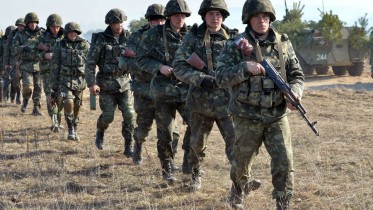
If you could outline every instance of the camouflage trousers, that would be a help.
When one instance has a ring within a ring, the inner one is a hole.
[[[191,112],[190,118],[191,134],[190,147],[188,159],[189,163],[192,168],[199,168],[202,161],[205,156],[205,151],[207,147],[207,140],[212,128],[215,121],[222,135],[225,143],[225,152],[230,164],[233,160],[233,144],[235,140],[233,121],[232,117],[228,116],[224,118],[219,119],[215,117],[207,116],[202,113],[196,112]]]
[[[191,137],[191,132],[189,124],[190,113],[184,102],[166,102],[155,100],[155,116],[157,128],[157,139],[158,137],[157,146],[158,156],[161,161],[168,160],[172,160],[174,157],[174,152],[172,148],[173,134],[176,116],[176,110],[180,114],[184,122],[186,123],[187,127],[184,135],[182,149],[189,150],[190,139]]]
[[[132,142],[134,129],[135,113],[133,106],[133,102],[132,91],[128,90],[121,93],[119,92],[111,93],[103,91],[99,92],[99,105],[102,112],[98,119],[97,124],[97,130],[104,132],[109,126],[110,123],[114,120],[114,116],[117,105],[120,111],[121,111],[123,119],[122,126],[122,135],[126,141]]]
[[[134,93],[134,107],[137,115],[136,116],[136,122],[137,126],[134,130],[134,138],[137,143],[143,144],[148,136],[155,118],[155,108],[154,101],[139,94]],[[178,142],[180,135],[178,131],[177,123],[175,121],[175,124],[173,134],[173,142]]]
[[[73,90],[65,86],[64,86],[61,91],[60,95],[63,99],[63,103],[60,103],[64,109],[65,117],[69,119],[70,120],[74,120],[78,123],[80,107],[82,106],[83,96],[83,90]],[[62,115],[63,112],[62,112],[60,108],[60,104],[57,108],[57,111],[59,111],[58,115]]]
[[[51,101],[51,93],[52,89],[50,81],[50,73],[48,72],[42,74],[43,89],[46,96],[47,106],[48,114],[51,118],[53,114],[57,114],[59,117],[63,115],[63,107],[62,98],[58,101],[56,105],[52,105],[50,101]]]
[[[248,183],[251,175],[251,166],[258,153],[260,147],[263,142],[271,158],[271,165],[272,183],[274,188],[272,194],[273,198],[281,198],[293,195],[292,194],[294,180],[293,157],[291,135],[289,124],[287,117],[284,117],[268,124],[258,121],[250,120],[242,117],[234,116],[234,122],[236,139],[233,148],[234,158],[231,169],[231,178],[237,190],[243,188],[241,187]]]
[[[34,103],[34,105],[40,105],[41,94],[42,90],[42,81],[41,76],[39,71],[30,72],[26,71],[22,71],[22,94],[24,99],[27,100],[32,96],[32,99]]]
[[[20,69],[16,67],[12,67],[11,74],[11,89],[10,94],[11,99],[18,98],[16,99],[20,101],[21,82],[21,79],[22,77]]]

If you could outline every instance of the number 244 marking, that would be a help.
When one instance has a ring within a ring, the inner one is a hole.
[[[323,60],[327,60],[327,54],[316,54],[317,59],[318,61]]]

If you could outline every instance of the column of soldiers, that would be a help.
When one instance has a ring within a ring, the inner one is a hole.
[[[4,60],[4,68],[22,72],[23,94],[22,112],[25,112],[31,95],[33,100],[33,115],[40,116],[41,76],[47,100],[48,113],[52,119],[57,115],[57,122],[51,129],[58,132],[61,127],[61,117],[63,108],[68,131],[68,140],[78,140],[77,127],[84,89],[88,86],[90,93],[99,96],[99,104],[102,112],[97,120],[95,144],[99,150],[103,150],[105,132],[114,118],[116,107],[121,111],[123,119],[122,124],[122,135],[124,139],[124,155],[132,158],[134,164],[142,166],[142,150],[155,119],[157,128],[157,149],[163,179],[172,185],[177,179],[174,173],[178,168],[174,163],[179,136],[176,119],[176,112],[178,112],[186,126],[182,144],[183,154],[182,172],[191,175],[190,192],[202,189],[202,164],[206,153],[208,137],[215,121],[225,143],[225,154],[231,166],[230,176],[232,181],[231,194],[232,208],[245,209],[245,196],[259,188],[261,183],[251,177],[251,166],[263,143],[271,157],[271,167],[273,190],[272,195],[276,202],[276,209],[290,209],[290,200],[292,196],[294,176],[290,129],[286,114],[294,108],[266,75],[264,67],[260,64],[263,59],[269,60],[276,69],[287,81],[300,100],[302,96],[304,77],[290,41],[286,35],[277,33],[270,25],[276,18],[275,11],[270,0],[246,0],[243,7],[242,22],[248,25],[242,34],[234,34],[223,22],[230,15],[225,0],[203,0],[198,13],[204,22],[200,25],[194,24],[189,30],[184,20],[192,14],[185,0],[169,0],[165,7],[159,4],[150,5],[145,15],[149,23],[132,35],[122,27],[127,18],[121,9],[112,9],[105,15],[105,23],[109,26],[103,31],[92,35],[91,45],[79,36],[82,32],[78,24],[72,21],[62,28],[62,18],[55,13],[48,17],[46,32],[38,27],[39,20],[35,13],[28,13],[24,20],[25,30],[16,32],[5,32],[8,39],[7,49],[11,49],[13,59]],[[18,100],[15,89],[13,100]]]

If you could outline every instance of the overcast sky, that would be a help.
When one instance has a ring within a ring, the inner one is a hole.
[[[160,3],[166,6],[167,0],[65,0],[61,1],[43,0],[1,0],[0,9],[0,29],[4,30],[8,26],[15,23],[15,20],[20,17],[24,17],[29,12],[36,12],[39,17],[41,26],[45,27],[45,23],[48,16],[53,13],[61,14],[64,24],[71,21],[77,22],[81,26],[83,33],[91,29],[105,28],[104,18],[107,12],[113,8],[119,8],[123,10],[128,18],[126,26],[131,19],[138,19],[144,15],[148,6],[154,3]],[[339,18],[348,25],[352,25],[361,17],[368,13],[369,27],[373,26],[373,1],[367,0],[324,0],[324,6],[321,0],[302,0],[301,3],[305,5],[303,19],[316,21],[320,20],[320,14],[318,8],[327,12],[332,10],[334,14],[338,14]],[[241,21],[242,7],[245,1],[243,0],[226,0],[231,15],[226,19],[225,24],[231,28],[238,28],[241,32],[245,27]],[[187,24],[191,25],[194,23],[201,23],[201,19],[198,12],[201,0],[186,0],[192,12],[192,16],[187,19]],[[284,0],[272,0],[276,11],[277,20],[283,19],[285,12]],[[299,0],[287,0],[288,9],[293,9],[293,2],[299,2]]]

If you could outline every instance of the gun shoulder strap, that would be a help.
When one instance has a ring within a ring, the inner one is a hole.
[[[170,60],[170,56],[169,52],[167,39],[166,34],[166,24],[164,24],[163,27],[163,41],[165,53],[166,62],[168,63]]]
[[[206,49],[205,54],[206,52],[207,59],[207,63],[208,71],[212,71],[213,69],[212,52],[211,48],[211,44],[210,33],[208,29],[206,27],[206,29],[204,37],[204,42]]]
[[[279,59],[280,63],[280,73],[283,78],[285,81],[286,82],[287,82],[287,78],[286,74],[285,63],[283,52],[283,47],[281,37],[281,35],[277,33],[275,33],[276,38],[276,42],[278,46]]]

